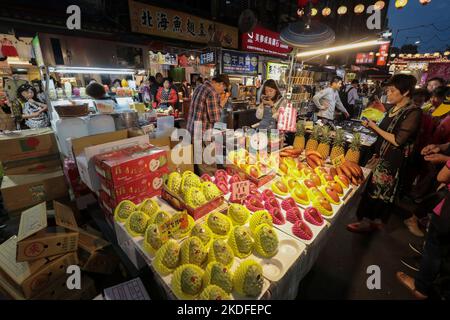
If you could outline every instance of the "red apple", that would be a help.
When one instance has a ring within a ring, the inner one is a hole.
[[[294,199],[290,197],[282,201],[281,206],[285,211],[287,211],[292,208],[296,208],[297,207],[296,203]]]
[[[221,181],[221,182],[216,183],[216,184],[219,189],[223,194],[227,194],[229,192],[228,187],[228,185],[224,182]]]
[[[226,171],[222,169],[220,169],[215,172],[215,177],[218,178],[219,176],[223,176],[224,178],[228,178],[226,177],[228,176]]]
[[[257,178],[261,175],[260,174],[258,170],[255,166],[251,166],[249,169],[249,175],[253,177],[253,178]]]

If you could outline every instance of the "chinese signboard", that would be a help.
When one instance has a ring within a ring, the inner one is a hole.
[[[239,52],[226,50],[222,50],[222,67],[223,73],[229,74],[252,75],[256,75],[258,71],[258,56],[255,54]]]
[[[266,79],[272,79],[278,81],[286,74],[286,70],[288,69],[288,65],[286,64],[277,63],[269,62],[267,65],[267,70]]]
[[[167,65],[177,65],[178,63],[178,59],[177,55],[168,53],[166,54],[160,53],[162,52],[155,53],[151,51],[149,53],[150,63],[160,64]]]
[[[285,56],[292,51],[292,48],[282,42],[279,37],[279,33],[271,31],[260,26],[256,26],[252,32],[248,33],[242,34],[242,49],[244,50],[261,52],[267,54],[281,56]]]
[[[356,58],[356,64],[373,64],[374,60],[374,56],[373,54],[365,53],[357,53]]]
[[[379,55],[377,59],[377,66],[382,66],[386,65],[388,57],[389,45],[389,43],[386,43],[381,45],[379,51]]]
[[[237,28],[218,23],[191,15],[177,11],[140,3],[132,0],[129,0],[129,5],[131,26],[132,32],[142,33],[156,36],[172,38],[188,41],[203,43],[216,43],[223,47],[238,48],[238,33]]]
[[[216,61],[215,56],[215,52],[211,51],[212,52],[206,52],[201,54],[200,57],[200,65],[215,64]]]

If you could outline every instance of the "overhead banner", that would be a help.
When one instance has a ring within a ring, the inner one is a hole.
[[[385,66],[387,62],[389,49],[390,44],[389,43],[385,43],[380,46],[379,52],[379,56],[378,56],[376,65],[379,66]]]
[[[374,56],[373,54],[365,53],[357,53],[356,58],[355,64],[373,64],[374,62]]]
[[[190,14],[140,3],[132,0],[129,0],[129,6],[131,26],[132,32],[140,33],[157,36],[202,43],[216,43],[223,47],[238,48],[238,32],[237,28],[198,17],[194,16]]]
[[[216,55],[214,51],[208,51],[210,52],[205,52],[200,54],[200,65],[216,64]]]
[[[242,34],[241,38],[242,42],[242,49],[248,51],[254,51],[261,52],[266,54],[286,57],[293,49],[287,45],[280,40],[279,36],[280,34],[259,26],[256,26],[252,32]]]
[[[258,56],[255,54],[239,52],[227,50],[222,50],[222,69],[223,73],[229,74],[246,75],[251,75],[255,76],[258,72]]]

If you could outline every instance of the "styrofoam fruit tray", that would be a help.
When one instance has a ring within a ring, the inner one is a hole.
[[[265,277],[262,290],[259,296],[255,298],[253,297],[242,296],[237,293],[237,292],[233,290],[233,291],[230,295],[233,301],[234,300],[260,300],[264,295],[270,287],[270,283]],[[173,277],[173,273],[170,274],[166,276],[162,276],[158,274],[161,278],[166,286],[173,292],[171,288],[171,282]],[[230,270],[233,274],[237,269],[241,263],[247,259],[242,260],[235,258],[233,264],[230,269]],[[155,269],[155,273],[157,273],[156,271]],[[175,293],[174,296],[176,296]]]

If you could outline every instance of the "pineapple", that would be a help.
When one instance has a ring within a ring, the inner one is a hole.
[[[320,128],[318,126],[314,126],[313,129],[312,133],[306,145],[306,151],[314,151],[317,149],[318,145],[318,141],[320,130],[319,132]]]
[[[359,164],[360,157],[361,137],[360,133],[356,132],[355,132],[353,136],[353,140],[350,144],[349,149],[346,154],[345,159],[348,161],[355,162],[353,163]]]
[[[295,138],[293,143],[293,147],[296,149],[301,149],[299,150],[303,151],[305,147],[305,126],[303,121],[299,121],[298,123],[297,121],[297,130]]]
[[[330,140],[331,142],[330,134],[330,130],[328,126],[323,126],[325,127],[322,127],[320,139],[320,144],[318,145],[317,152],[321,154],[323,159],[326,160],[330,153]]]
[[[337,129],[336,131],[335,138],[331,152],[330,158],[333,160],[341,156],[345,155],[344,145],[345,143],[344,134],[344,130],[342,129]]]

